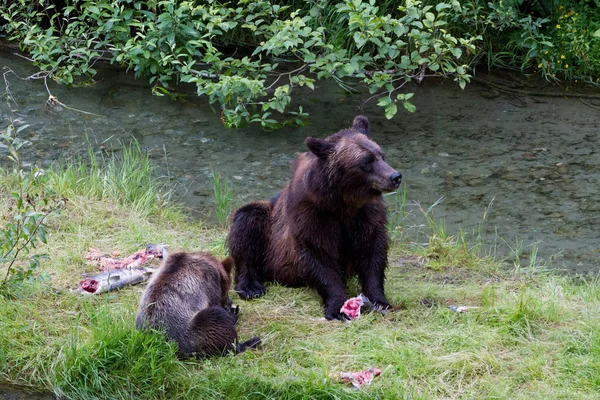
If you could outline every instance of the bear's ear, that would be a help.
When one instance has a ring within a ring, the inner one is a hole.
[[[305,142],[310,151],[318,157],[321,158],[326,158],[332,152],[335,145],[327,140],[308,137]]]
[[[364,135],[369,136],[369,122],[367,117],[362,115],[361,115],[354,117],[352,129],[364,134]]]
[[[227,274],[229,277],[234,264],[233,258],[232,257],[228,257],[221,261],[221,263],[222,265]]]

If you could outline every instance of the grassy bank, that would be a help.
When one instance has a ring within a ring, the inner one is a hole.
[[[161,186],[149,178],[150,167],[132,183],[122,184],[130,171],[109,160],[91,167],[80,163],[46,172],[46,187],[69,199],[61,215],[51,220],[52,232],[44,249],[51,257],[41,265],[52,277],[51,281],[25,287],[19,298],[0,298],[0,381],[59,394],[69,399],[177,399],[248,398],[254,399],[359,398],[411,399],[484,398],[554,399],[596,398],[600,385],[600,282],[595,279],[586,280],[554,275],[507,272],[492,261],[465,254],[465,247],[438,232],[431,248],[415,249],[396,242],[392,248],[386,290],[390,301],[402,307],[389,315],[367,314],[349,324],[322,320],[322,304],[314,291],[270,285],[266,297],[246,303],[231,295],[242,309],[238,330],[242,339],[257,335],[264,339],[262,350],[217,359],[177,361],[174,346],[156,334],[136,332],[132,327],[143,286],[131,286],[121,291],[92,297],[69,292],[84,273],[95,270],[82,259],[90,246],[127,255],[148,243],[168,242],[172,249],[210,250],[224,257],[224,230],[206,227],[169,205],[156,191]],[[381,368],[383,374],[359,392],[328,379],[330,372],[362,370],[371,367]],[[2,194],[15,180],[5,173],[0,181]],[[465,313],[454,313],[447,305],[477,306]],[[348,286],[351,295],[359,293],[356,281]],[[0,201],[1,214],[8,213],[7,201]],[[131,165],[145,165],[139,160]]]

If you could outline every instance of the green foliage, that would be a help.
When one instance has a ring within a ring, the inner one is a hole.
[[[539,57],[542,71],[553,76],[560,74],[570,79],[582,78],[596,81],[600,81],[600,13],[592,11],[589,4],[585,2],[563,1],[553,16],[550,32],[553,39],[553,46],[548,51]]]
[[[547,78],[564,76],[568,78],[600,79],[600,17],[589,2],[570,0],[494,0],[490,2],[449,0],[382,2],[372,0],[312,1],[242,0],[234,3],[154,0],[68,0],[59,8],[49,0],[19,1],[0,3],[0,16],[7,22],[2,28],[12,40],[17,41],[42,71],[37,77],[44,76],[69,85],[92,81],[100,58],[123,66],[152,83],[155,95],[169,95],[177,82],[196,84],[197,93],[219,108],[224,125],[236,128],[247,123],[259,123],[266,129],[275,129],[287,124],[302,124],[307,115],[293,100],[299,88],[315,89],[315,81],[333,78],[343,89],[353,91],[358,86],[371,94],[364,101],[376,100],[388,119],[398,112],[399,103],[409,112],[415,111],[405,84],[432,76],[451,77],[463,88],[470,81],[469,69],[485,57],[489,65],[539,72]]]
[[[600,80],[600,15],[591,1],[559,0],[527,1],[495,0],[485,5],[472,0],[462,6],[466,10],[453,29],[464,30],[483,36],[483,43],[479,50],[481,56],[487,56],[489,67],[496,66],[521,69],[521,71],[539,73],[547,79],[558,79],[562,77],[569,79],[581,79],[590,82]]]
[[[431,75],[452,76],[463,88],[469,79],[467,64],[474,57],[475,43],[480,39],[475,35],[455,36],[448,31],[448,24],[462,12],[461,3],[455,0],[433,6],[414,0],[409,0],[389,14],[374,1],[311,1],[296,10],[273,1],[240,0],[234,3],[179,1],[70,0],[60,9],[45,0],[21,0],[0,5],[0,14],[7,22],[3,29],[27,51],[46,76],[66,84],[78,83],[95,75],[94,65],[100,57],[135,71],[136,76],[147,77],[154,86],[154,94],[167,95],[175,82],[195,83],[198,94],[219,105],[223,121],[227,126],[236,127],[248,122],[259,122],[266,128],[275,128],[285,123],[299,123],[305,115],[300,108],[286,120],[275,119],[272,114],[290,112],[294,87],[314,88],[315,79],[333,78],[344,87],[349,83],[360,83],[368,88],[373,98],[381,98],[378,104],[384,108],[386,117],[394,117],[399,101],[408,111],[415,111],[408,94],[398,92],[410,81]],[[279,61],[293,64],[293,68],[280,68]],[[240,51],[230,51],[230,44],[242,45]],[[334,25],[337,35],[327,34]]]
[[[49,257],[45,254],[35,252],[39,243],[47,244],[48,218],[57,214],[63,203],[56,197],[45,192],[39,178],[45,172],[34,166],[30,172],[24,172],[19,150],[28,143],[16,135],[29,126],[25,124],[15,127],[18,120],[10,124],[0,138],[9,152],[8,158],[14,163],[14,171],[17,189],[10,192],[9,207],[5,214],[1,214],[0,237],[0,264],[2,268],[3,278],[0,282],[0,294],[15,294],[14,290],[25,282],[49,279],[49,275],[40,271],[40,260]]]

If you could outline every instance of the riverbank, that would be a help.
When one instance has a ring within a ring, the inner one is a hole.
[[[392,246],[385,290],[391,302],[401,307],[388,315],[368,314],[351,323],[323,321],[320,300],[314,291],[269,285],[266,297],[246,303],[230,293],[241,309],[238,333],[242,339],[258,335],[264,340],[261,350],[216,359],[177,361],[174,347],[155,334],[137,332],[132,328],[143,284],[99,296],[85,296],[71,292],[84,272],[95,272],[83,258],[89,247],[128,255],[148,243],[168,243],[173,250],[209,250],[223,258],[226,231],[206,226],[165,201],[139,201],[162,197],[148,194],[160,187],[138,176],[143,185],[126,184],[119,190],[108,190],[112,178],[123,176],[122,171],[107,172],[106,165],[76,173],[74,169],[47,171],[45,188],[68,198],[60,217],[53,217],[47,244],[39,248],[51,257],[40,267],[51,275],[51,281],[26,287],[17,298],[0,298],[0,382],[50,392],[67,399],[276,398],[280,399],[335,398],[435,399],[440,398],[507,398],[538,399],[557,398],[596,398],[600,383],[600,282],[596,279],[579,279],[545,273],[521,272],[480,257],[452,238],[432,231],[431,246],[425,248],[398,242]],[[327,378],[329,373],[364,370],[373,366],[383,371],[369,386],[357,392]],[[461,314],[450,310],[449,305],[478,307]],[[0,185],[5,194],[12,180],[4,173]],[[0,214],[8,215],[7,201],[0,201]],[[359,294],[355,280],[349,284],[349,294]]]

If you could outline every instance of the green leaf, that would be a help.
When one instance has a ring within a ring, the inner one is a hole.
[[[387,107],[391,101],[392,100],[388,97],[381,97],[378,101],[377,105],[383,107]]]
[[[592,36],[595,37],[600,37],[600,29],[599,29],[593,33]]]
[[[353,37],[358,49],[359,49],[364,46],[365,42],[366,44],[366,39],[363,38],[360,32],[356,32]]]
[[[354,66],[351,64],[345,64],[344,67],[344,69],[347,75],[351,75],[355,70]]]
[[[416,111],[416,106],[410,102],[406,101],[403,103],[404,108],[410,112],[413,113]]]
[[[394,116],[397,112],[397,105],[394,103],[390,103],[385,109],[385,115],[387,119],[390,119],[394,117]]]
[[[16,129],[17,134],[18,133],[30,126],[31,125],[26,124],[24,124],[20,126]]]

